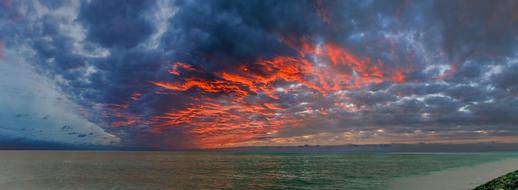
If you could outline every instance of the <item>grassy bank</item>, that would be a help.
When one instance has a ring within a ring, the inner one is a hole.
[[[518,190],[518,170],[513,172],[512,172],[488,182],[474,189],[475,190]]]

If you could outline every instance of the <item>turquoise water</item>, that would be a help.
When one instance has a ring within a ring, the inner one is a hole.
[[[60,152],[40,151],[0,151],[0,187],[20,189],[361,189],[387,189],[389,181],[399,177],[425,174],[429,172],[499,160],[512,157],[518,157],[518,153],[418,153],[411,154],[405,153],[400,154],[394,153],[295,153],[287,154],[271,153],[235,153],[179,152],[78,152],[64,151]]]

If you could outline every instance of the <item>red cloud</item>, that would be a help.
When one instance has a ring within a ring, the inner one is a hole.
[[[385,81],[400,83],[405,82],[404,71],[399,69],[384,71],[384,64],[379,60],[373,61],[368,57],[360,57],[332,43],[321,44],[310,44],[304,37],[300,40],[285,40],[286,44],[299,52],[299,56],[278,56],[267,59],[261,59],[250,65],[245,64],[237,66],[235,70],[214,73],[217,77],[213,79],[207,79],[199,77],[189,77],[183,78],[183,82],[165,82],[157,81],[151,83],[168,90],[182,92],[188,91],[199,92],[199,97],[185,108],[172,110],[162,115],[153,118],[151,124],[154,128],[175,127],[182,127],[188,130],[199,147],[218,147],[262,137],[272,131],[286,127],[293,127],[302,125],[307,117],[300,117],[281,106],[282,102],[279,95],[287,93],[295,93],[302,90],[310,90],[317,93],[321,97],[344,90],[356,89],[370,83],[379,83]],[[182,76],[178,69],[181,68],[188,72],[196,71],[189,64],[178,62],[173,65],[170,74]],[[335,109],[355,111],[354,105],[343,103],[348,98],[340,98],[331,106]],[[322,115],[330,114],[325,106],[318,108],[307,106],[300,113],[318,113]],[[299,85],[303,88],[289,88],[288,85]],[[154,129],[154,133],[160,133],[160,129]],[[245,98],[254,97],[251,101]]]

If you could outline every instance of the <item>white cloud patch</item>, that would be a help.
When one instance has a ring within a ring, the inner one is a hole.
[[[159,0],[153,8],[148,15],[146,15],[147,19],[155,25],[156,31],[145,43],[144,46],[148,49],[154,49],[158,47],[161,39],[163,35],[166,31],[169,25],[169,21],[172,16],[176,13],[177,9],[177,8],[172,6],[170,1],[166,0]]]
[[[6,58],[0,61],[0,138],[22,138],[32,140],[77,144],[87,144],[100,145],[115,144],[119,142],[119,138],[108,133],[103,129],[97,125],[89,121],[81,115],[82,108],[73,102],[65,95],[59,91],[57,86],[47,78],[40,75],[27,63],[22,60],[10,59],[15,57],[19,57],[8,50]]]

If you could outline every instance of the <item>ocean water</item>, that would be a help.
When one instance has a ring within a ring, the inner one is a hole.
[[[93,152],[71,151],[0,151],[0,189],[53,189],[153,189],[315,189],[355,189],[364,190],[388,189],[389,182],[399,177],[425,174],[429,172],[499,160],[512,157],[518,157],[518,153],[292,153],[288,154],[272,153],[227,153],[205,152]]]

